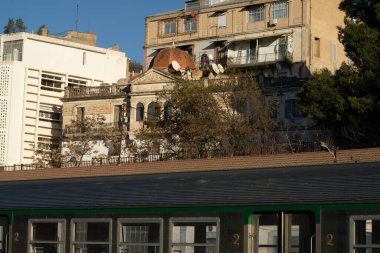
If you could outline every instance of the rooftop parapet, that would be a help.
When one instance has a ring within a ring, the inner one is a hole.
[[[99,97],[105,96],[120,95],[126,95],[127,91],[125,86],[118,86],[117,84],[113,84],[113,85],[100,86],[94,87],[69,87],[65,88],[64,100],[65,99],[78,98]]]
[[[215,6],[227,4],[239,3],[251,1],[252,0],[223,0],[225,1],[219,0],[209,0],[201,1],[197,0],[197,1],[192,0],[185,2],[185,10],[186,12],[197,11],[201,9],[203,9]]]

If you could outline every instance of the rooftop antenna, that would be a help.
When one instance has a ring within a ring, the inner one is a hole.
[[[77,4],[76,17],[76,31],[78,31],[79,17],[79,4]]]

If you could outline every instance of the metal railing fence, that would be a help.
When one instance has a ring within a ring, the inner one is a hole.
[[[232,155],[221,152],[209,152],[202,154],[195,154],[192,152],[179,152],[175,153],[159,153],[155,154],[141,153],[128,156],[119,157],[115,156],[106,158],[94,158],[88,161],[71,161],[47,165],[37,164],[22,164],[6,166],[0,166],[0,171],[22,171],[43,169],[50,168],[62,168],[85,167],[103,166],[112,165],[122,165],[140,163],[177,160],[201,159],[210,158],[230,157]],[[234,152],[233,156],[264,155],[277,154],[292,153],[313,152],[320,151],[320,144],[317,142],[296,142],[291,144],[287,143],[268,145],[246,152]]]

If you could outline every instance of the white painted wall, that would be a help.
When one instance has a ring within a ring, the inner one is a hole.
[[[101,82],[114,83],[121,78],[126,78],[127,59],[124,53],[106,49],[65,41],[59,39],[24,33],[18,33],[9,35],[0,35],[0,66],[9,66],[12,70],[8,82],[12,84],[7,98],[8,114],[6,129],[0,129],[0,134],[6,132],[6,148],[0,151],[5,153],[5,158],[0,163],[7,165],[32,163],[33,150],[32,145],[37,145],[38,136],[51,137],[61,135],[61,127],[58,123],[42,121],[39,118],[39,109],[45,105],[61,108],[62,104],[60,100],[65,92],[54,92],[41,89],[41,76],[43,72],[53,73],[62,77],[63,87],[67,85],[67,81],[70,76],[87,80],[89,86],[98,86]],[[3,43],[10,41],[19,41],[23,40],[23,56],[22,61],[2,61]]]

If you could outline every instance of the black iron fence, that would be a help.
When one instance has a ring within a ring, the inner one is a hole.
[[[120,157],[96,158],[91,159],[93,160],[79,161],[71,161],[53,164],[22,164],[6,166],[0,166],[0,171],[20,171],[35,170],[49,168],[61,168],[84,167],[88,167],[112,165],[121,165],[137,163],[156,162],[160,161],[181,160],[196,159],[215,158],[235,156],[260,155],[279,154],[292,153],[313,152],[320,151],[320,144],[317,142],[293,142],[295,143],[274,144],[256,148],[252,150],[241,152],[228,153],[224,152],[204,152],[203,154],[191,152],[161,153],[154,154],[144,153],[135,154],[127,156]]]

